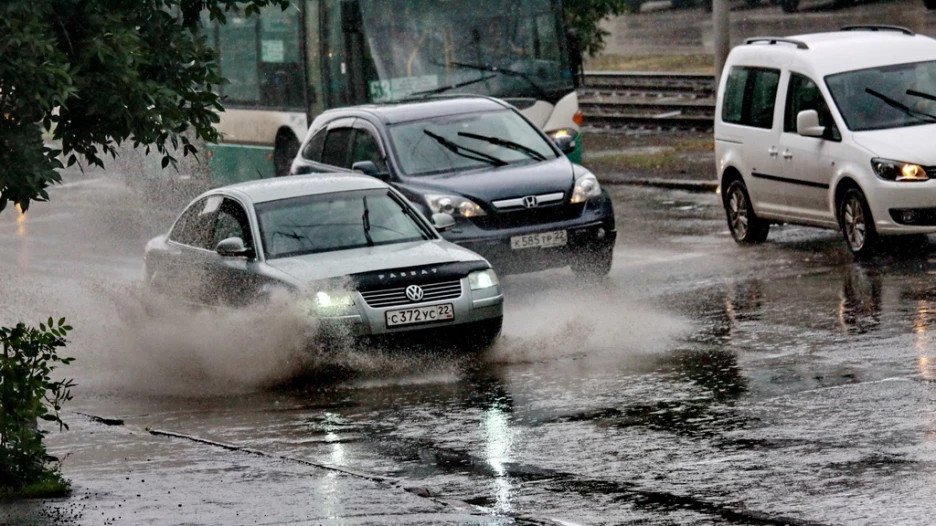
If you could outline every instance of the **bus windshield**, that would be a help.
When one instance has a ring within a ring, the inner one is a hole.
[[[553,0],[522,0],[511,2],[496,0],[421,0],[360,0],[363,29],[372,70],[368,75],[368,89],[372,102],[385,102],[445,92],[473,93],[508,98],[528,97],[554,102],[572,90],[572,77],[565,48],[558,3]]]

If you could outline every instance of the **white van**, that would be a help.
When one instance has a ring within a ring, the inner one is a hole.
[[[936,40],[897,26],[865,25],[844,27],[841,31],[785,37],[753,37],[730,52],[718,88],[714,134],[718,176],[730,231],[738,243],[755,243],[765,241],[771,223],[794,223],[842,230],[848,249],[858,257],[873,253],[880,236],[936,233]]]

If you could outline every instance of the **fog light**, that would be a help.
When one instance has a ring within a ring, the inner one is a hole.
[[[598,228],[597,233],[597,238],[600,239],[604,239],[606,235],[606,232],[604,228]]]
[[[915,223],[918,219],[918,213],[913,210],[906,210],[902,212],[901,218],[904,223]]]

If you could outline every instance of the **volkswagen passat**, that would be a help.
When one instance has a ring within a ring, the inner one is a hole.
[[[610,197],[590,171],[571,162],[550,138],[504,101],[489,98],[461,96],[421,101],[351,107],[326,111],[314,120],[291,168],[293,174],[333,172],[357,170],[387,182],[404,195],[426,215],[443,212],[455,217],[455,227],[443,234],[446,239],[473,250],[487,258],[502,273],[522,272],[570,265],[576,273],[606,275],[611,268],[616,235],[614,215]]]
[[[354,175],[295,177],[238,184],[207,191],[187,206],[167,234],[152,239],[145,248],[145,279],[152,288],[195,305],[239,307],[263,301],[276,290],[285,288],[298,295],[313,317],[336,321],[356,335],[383,335],[429,329],[462,329],[478,346],[491,342],[501,331],[503,298],[495,272],[483,257],[442,239],[437,231],[451,228],[454,222],[447,214],[435,214],[430,221],[397,192],[376,178]]]

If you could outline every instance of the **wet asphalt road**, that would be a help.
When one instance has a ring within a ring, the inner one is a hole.
[[[936,323],[936,248],[905,246],[865,264],[851,261],[837,233],[796,227],[775,228],[765,246],[742,248],[731,242],[715,195],[613,186],[620,232],[612,275],[600,283],[581,283],[566,269],[505,278],[506,324],[501,342],[479,358],[344,351],[320,359],[312,370],[296,377],[281,352],[291,345],[288,314],[190,316],[148,307],[137,292],[143,241],[166,228],[172,214],[143,205],[119,180],[79,177],[21,220],[14,211],[0,214],[0,323],[65,315],[76,328],[68,352],[79,359],[67,371],[79,384],[66,416],[78,431],[53,434],[49,440],[55,454],[67,455],[62,470],[77,486],[72,501],[10,506],[0,522],[30,523],[22,517],[53,516],[52,524],[424,524],[515,523],[626,524],[929,524],[934,510],[936,442],[936,348],[932,340]],[[302,466],[331,467],[367,483],[390,480],[411,492],[363,489],[345,477],[309,479]],[[234,464],[220,445],[253,452]],[[122,426],[106,426],[81,414],[121,419]],[[147,470],[148,461],[170,469]]]

